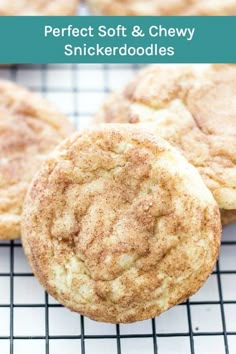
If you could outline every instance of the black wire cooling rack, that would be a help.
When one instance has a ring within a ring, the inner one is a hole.
[[[0,354],[140,354],[236,354],[236,225],[225,227],[220,258],[213,273],[206,284],[199,292],[186,302],[174,308],[157,318],[139,323],[128,325],[113,325],[97,323],[65,309],[43,291],[32,274],[24,258],[22,247],[20,241],[0,242]],[[89,124],[90,118],[103,99],[105,94],[125,82],[139,67],[132,65],[38,65],[34,66],[18,66],[10,68],[0,69],[0,78],[7,78],[24,85],[47,96],[72,119],[77,127],[83,127]]]

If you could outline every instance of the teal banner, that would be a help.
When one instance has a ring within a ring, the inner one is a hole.
[[[93,17],[87,16],[81,17],[0,17],[0,63],[138,63],[236,63],[236,17],[122,17]]]

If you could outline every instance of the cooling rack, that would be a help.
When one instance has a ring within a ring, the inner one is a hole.
[[[185,303],[175,307],[157,318],[150,320],[128,325],[114,325],[97,323],[77,314],[71,312],[60,305],[54,299],[47,295],[34,277],[25,259],[20,241],[0,242],[0,354],[236,354],[236,225],[230,225],[224,229],[220,258],[213,273],[203,288]],[[88,126],[92,116],[108,92],[124,84],[139,68],[134,65],[71,65],[50,65],[20,66],[0,69],[0,78],[5,78],[14,81],[46,96],[62,111],[69,116],[78,129]]]

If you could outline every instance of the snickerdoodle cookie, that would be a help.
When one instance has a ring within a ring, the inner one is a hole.
[[[121,91],[111,96],[98,114],[97,120],[105,122],[120,122],[139,123],[154,133],[163,137],[180,150],[184,155],[198,170],[217,201],[220,208],[229,210],[232,218],[236,213],[231,211],[236,209],[236,65],[155,65],[150,66],[139,73],[136,78]]]
[[[63,116],[43,98],[19,86],[7,81],[0,80],[0,239],[14,239],[20,237],[21,211],[24,197],[30,181],[35,173],[39,168],[46,155],[64,138],[73,131],[72,127],[65,117]]]
[[[79,0],[0,0],[0,16],[29,15],[49,15],[47,16],[59,15],[63,16],[64,15],[75,15],[79,4]]]
[[[195,168],[191,166],[179,152],[162,139],[142,132],[133,125],[105,125],[96,129],[77,133],[60,145],[49,157],[33,181],[26,198],[23,215],[22,236],[25,252],[35,274],[47,291],[60,302],[69,308],[95,320],[116,323],[131,322],[153,317],[184,300],[198,290],[211,272],[217,258],[221,232],[219,212],[216,202]]]
[[[228,15],[236,13],[236,0],[163,0],[93,0],[87,0],[88,3],[92,11],[97,14],[110,15],[173,15]]]

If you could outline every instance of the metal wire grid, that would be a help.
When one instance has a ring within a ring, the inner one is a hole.
[[[35,303],[33,298],[25,304],[23,296],[20,301],[15,301],[18,295],[16,285],[20,283],[23,278],[33,279],[33,275],[28,268],[18,270],[19,259],[23,259],[21,242],[17,241],[7,242],[0,242],[0,256],[3,256],[3,261],[0,260],[0,281],[6,278],[9,282],[9,301],[1,301],[1,294],[4,290],[4,286],[0,284],[0,354],[42,354],[107,354],[173,354],[236,354],[236,282],[236,257],[236,224],[226,228],[222,248],[222,256],[209,280],[214,286],[206,286],[194,297],[158,318],[135,325],[103,325],[92,321],[76,314],[78,330],[73,327],[72,333],[51,333],[57,319],[54,320],[52,310],[64,308],[54,301],[45,292],[42,301]],[[5,77],[26,85],[36,91],[40,91],[54,101],[57,94],[57,103],[64,104],[61,100],[64,95],[70,94],[70,106],[67,101],[62,110],[71,117],[77,127],[88,126],[92,111],[96,111],[96,106],[93,102],[94,95],[100,95],[97,101],[99,105],[103,95],[107,93],[119,83],[125,82],[128,76],[137,70],[138,66],[130,65],[40,65],[38,66],[23,66],[0,70],[0,77]],[[36,332],[32,335],[31,330],[18,334],[20,326],[24,326],[26,311],[33,313],[34,309],[40,309],[43,313],[43,331],[37,332],[37,322],[42,324],[35,313],[30,317],[29,326],[36,326]],[[1,333],[3,323],[8,323],[8,330]],[[1,313],[5,308],[9,313],[9,319]],[[16,316],[19,309],[21,314],[16,326]],[[70,322],[67,317],[61,316],[60,321]],[[186,310],[186,324],[184,328],[182,321],[184,316]],[[30,289],[26,288],[22,290],[25,297]],[[218,317],[211,316],[218,308]],[[70,76],[70,82],[64,78]],[[198,313],[203,313],[201,320]]]

